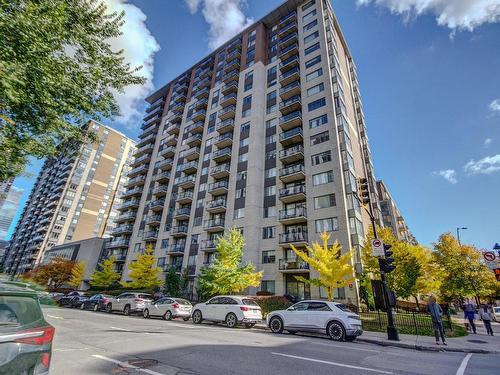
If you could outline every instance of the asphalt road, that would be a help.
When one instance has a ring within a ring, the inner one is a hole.
[[[46,320],[56,327],[50,375],[87,374],[144,374],[157,375],[212,374],[216,375],[231,374],[259,375],[270,374],[315,374],[357,375],[374,374],[491,375],[500,373],[500,356],[456,353],[432,353],[361,343],[334,342],[326,338],[307,335],[276,335],[256,329],[229,329],[222,325],[204,324],[196,326],[189,322],[152,319],[62,308],[49,308],[44,310]]]

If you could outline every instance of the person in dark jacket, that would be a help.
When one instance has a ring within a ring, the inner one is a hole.
[[[464,308],[464,319],[467,319],[469,322],[469,324],[472,329],[474,334],[476,334],[476,326],[474,321],[475,317],[475,310],[472,304],[468,303]]]
[[[429,299],[429,302],[427,306],[427,312],[430,314],[433,325],[436,340],[436,344],[439,345],[439,336],[441,338],[443,345],[447,345],[445,340],[443,323],[442,320],[443,311],[440,305],[436,302],[436,298],[432,295]]]

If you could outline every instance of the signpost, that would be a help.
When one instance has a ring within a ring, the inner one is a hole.
[[[496,254],[490,251],[487,251],[483,253],[483,257],[487,262],[491,262],[495,261],[496,256],[494,255]]]
[[[493,271],[496,277],[497,281],[500,281],[500,245],[496,244],[493,248],[494,251],[489,251],[487,250],[483,252],[483,257],[488,268],[492,271]],[[495,250],[499,252],[499,255],[495,254]]]
[[[377,257],[382,257],[385,255],[384,250],[384,245],[382,240],[378,239],[374,239],[371,241],[372,251],[372,256]]]

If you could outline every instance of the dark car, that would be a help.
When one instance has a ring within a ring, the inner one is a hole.
[[[36,291],[24,288],[5,282],[0,282],[0,375],[15,374],[31,374],[35,375],[48,374],[51,359],[54,328],[45,321],[38,299]]]
[[[111,296],[103,294],[95,294],[83,302],[80,307],[82,310],[85,309],[89,309],[94,311],[98,311],[105,310],[105,308],[110,298],[112,298]]]
[[[74,296],[71,300],[69,304],[69,307],[74,308],[81,308],[84,302],[88,300],[88,297],[84,296]]]
[[[72,304],[74,298],[82,295],[82,293],[75,291],[73,291],[60,298],[57,300],[57,304],[60,306],[64,306],[73,307]]]

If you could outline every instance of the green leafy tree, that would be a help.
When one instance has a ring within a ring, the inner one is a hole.
[[[180,297],[181,291],[181,277],[178,273],[175,267],[170,267],[166,274],[165,281],[165,290],[168,296],[176,297]]]
[[[85,262],[81,261],[75,264],[71,272],[71,277],[68,283],[68,285],[74,287],[76,290],[80,286],[84,278],[84,277],[86,266]]]
[[[328,242],[330,235],[324,231],[321,235],[322,244],[316,242],[312,242],[312,246],[306,246],[307,252],[296,249],[293,245],[291,247],[295,254],[310,265],[310,267],[318,272],[319,277],[314,279],[307,279],[301,276],[295,276],[297,280],[320,287],[325,287],[328,300],[333,301],[333,293],[335,288],[341,288],[346,286],[355,279],[354,274],[354,270],[351,259],[352,255],[349,250],[342,255],[340,244],[336,241],[332,246],[328,247]]]
[[[202,298],[210,297],[219,294],[231,294],[240,292],[250,286],[257,287],[262,279],[263,272],[255,272],[255,268],[253,264],[242,265],[243,249],[245,243],[243,235],[237,229],[232,229],[225,236],[218,238],[216,248],[217,256],[213,264],[200,270],[200,274],[198,278],[198,291]]]
[[[110,257],[111,258],[106,259],[101,263],[99,264],[98,268],[90,277],[90,284],[95,287],[99,287],[107,289],[116,284],[120,278],[120,275],[115,271],[114,266],[116,259],[115,255]]]
[[[141,84],[145,82],[144,78],[136,75],[140,67],[131,67],[124,62],[123,51],[113,51],[109,41],[119,36],[124,22],[124,13],[110,13],[104,2],[97,0],[49,0],[45,1],[31,0],[0,0],[0,150],[0,182],[21,173],[29,157],[43,158],[55,155],[59,144],[81,144],[88,136],[83,126],[90,118],[98,119],[111,117],[120,111],[112,93],[123,91],[128,85]]]
[[[162,286],[163,282],[160,277],[162,271],[160,267],[155,266],[156,260],[153,254],[154,253],[152,245],[148,245],[142,254],[138,255],[137,260],[129,264],[129,276],[131,280],[130,282],[121,282],[121,285],[128,288],[151,289]]]

